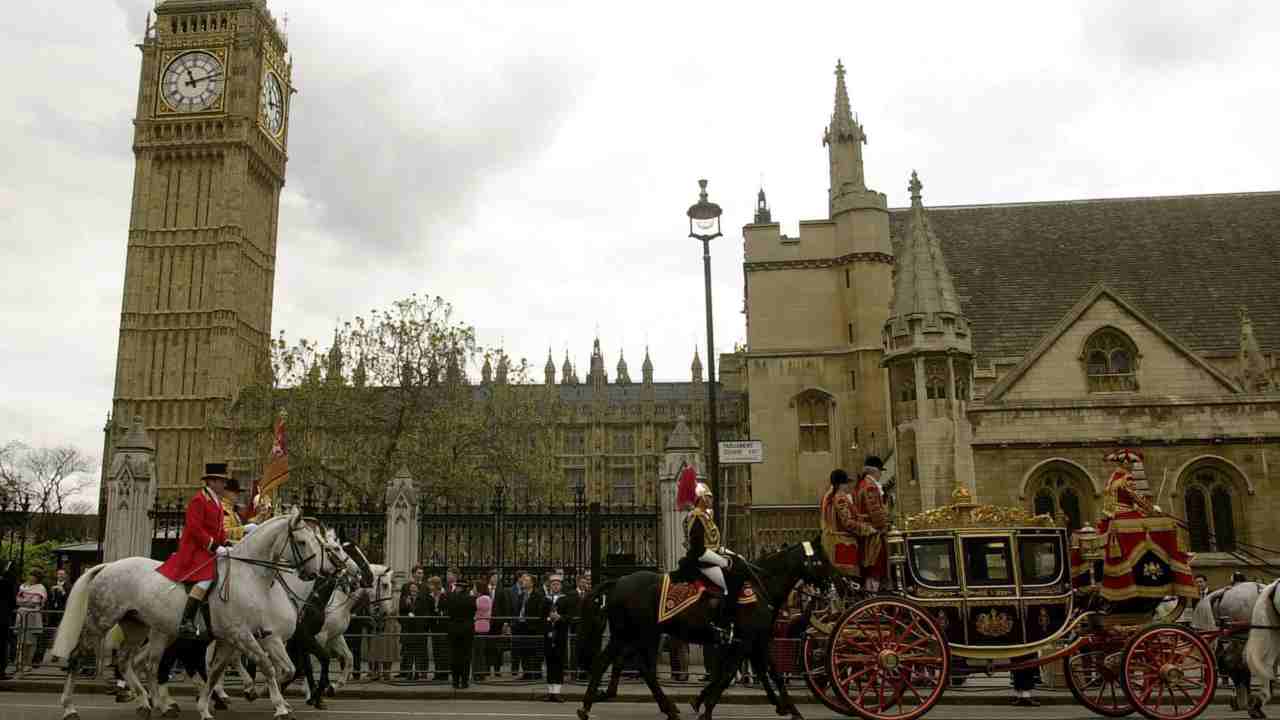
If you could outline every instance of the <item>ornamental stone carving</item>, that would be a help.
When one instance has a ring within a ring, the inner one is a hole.
[[[145,428],[142,417],[135,417],[125,436],[116,446],[107,477],[106,508],[106,530],[103,542],[104,561],[108,562],[133,556],[149,556],[153,524],[149,512],[154,503],[156,482],[155,445]]]

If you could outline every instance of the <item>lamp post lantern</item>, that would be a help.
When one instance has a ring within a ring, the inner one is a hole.
[[[716,368],[714,349],[713,314],[709,244],[711,240],[722,236],[720,225],[721,210],[720,205],[708,201],[707,179],[699,179],[700,193],[698,202],[687,210],[690,227],[689,237],[701,240],[703,247],[705,304],[707,336],[707,395],[708,399],[707,454],[707,467],[711,490],[715,500],[727,503],[727,499],[721,499],[718,454],[718,422]]]

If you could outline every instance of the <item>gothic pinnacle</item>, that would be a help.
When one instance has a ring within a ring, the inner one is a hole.
[[[918,177],[916,170],[913,169],[908,187],[911,194],[912,206],[922,205],[922,198],[921,191],[923,186]]]

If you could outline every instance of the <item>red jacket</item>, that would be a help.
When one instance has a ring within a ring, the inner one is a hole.
[[[192,499],[187,508],[183,530],[178,549],[156,570],[174,582],[196,582],[215,579],[214,550],[226,542],[222,505],[207,488],[202,490]]]

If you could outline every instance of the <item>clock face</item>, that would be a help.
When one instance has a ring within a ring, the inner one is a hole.
[[[225,85],[224,66],[218,58],[206,51],[194,51],[184,53],[173,59],[165,69],[161,81],[161,95],[168,108],[177,112],[200,112],[213,108],[222,96]]]
[[[267,72],[264,78],[261,97],[261,111],[263,124],[270,134],[277,137],[282,133],[284,126],[284,95],[281,83],[277,76],[271,72]]]

